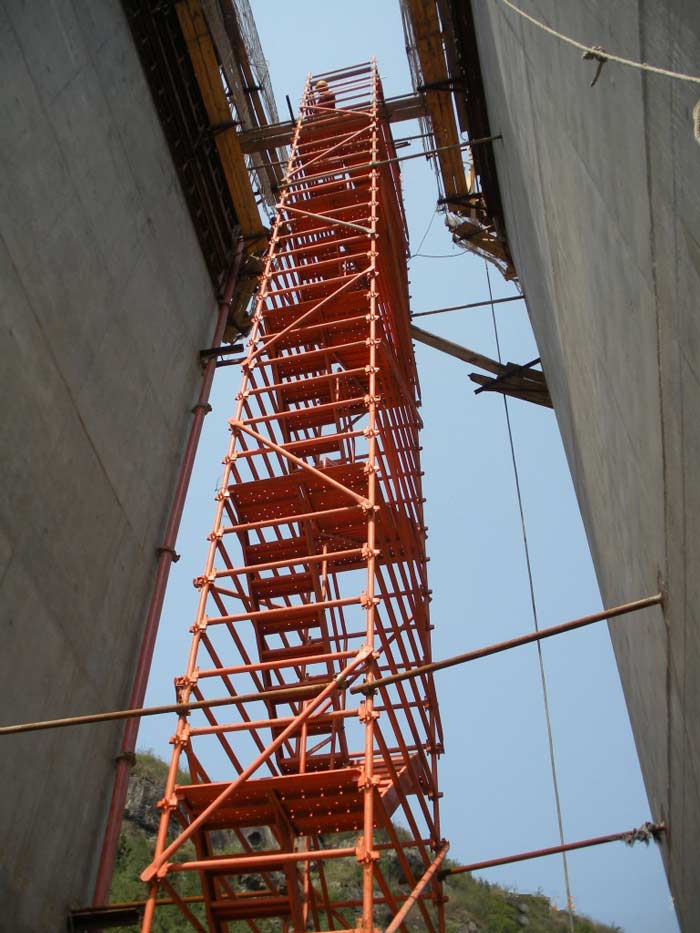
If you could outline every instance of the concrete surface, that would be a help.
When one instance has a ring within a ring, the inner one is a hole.
[[[160,539],[200,375],[196,350],[210,343],[215,309],[213,293],[119,0],[0,0],[0,332],[2,339],[0,442],[0,566],[2,722],[12,723],[124,706],[127,701]],[[4,739],[0,759],[0,928],[17,933],[45,933],[64,929],[65,909],[89,902],[121,727],[101,725]]]
[[[693,137],[691,112],[700,95],[700,87],[607,63],[596,86],[589,87],[596,65],[581,60],[581,53],[534,27],[499,3],[473,2],[491,129],[504,137],[495,147],[507,225],[572,472],[605,604],[610,606],[657,592],[660,579],[667,592],[666,611],[648,610],[631,624],[610,627],[654,818],[667,821],[671,832],[663,856],[683,930],[700,931],[700,716],[700,485],[697,480],[700,454],[700,147]],[[695,0],[593,0],[585,3],[531,0],[526,10],[567,35],[636,60],[698,75],[700,58],[700,7]]]

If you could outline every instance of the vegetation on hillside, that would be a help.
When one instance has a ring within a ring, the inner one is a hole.
[[[517,893],[475,878],[468,873],[448,877],[445,883],[447,933],[569,933],[568,916],[555,908],[546,896]],[[151,754],[139,754],[130,778],[128,799],[120,838],[117,863],[111,894],[112,904],[142,900],[146,892],[138,874],[150,860],[158,816],[154,803],[161,797],[166,771],[166,765]],[[343,860],[329,860],[326,869],[326,879],[331,895],[350,900],[359,897],[361,888],[358,867]],[[398,903],[402,902],[409,892],[400,865],[393,854],[384,853],[381,858],[385,876]],[[155,933],[184,933],[193,929],[177,908],[164,908],[156,911]],[[602,925],[580,915],[575,915],[575,933],[621,933],[620,928]],[[198,878],[191,873],[179,873],[173,882],[181,895],[196,895],[199,891]],[[414,908],[407,922],[407,928],[415,933],[426,929],[418,910]],[[257,921],[261,933],[275,933],[279,928],[278,921]],[[248,924],[231,923],[231,933],[248,933]],[[185,858],[193,857],[195,851],[187,843],[182,851]],[[377,918],[382,925],[388,924],[391,914],[385,907],[385,915]],[[203,920],[201,905],[192,904],[192,912]],[[341,838],[334,841],[339,845],[348,845],[348,840]],[[188,783],[184,773],[180,778],[182,783]],[[134,929],[123,927],[124,933]]]

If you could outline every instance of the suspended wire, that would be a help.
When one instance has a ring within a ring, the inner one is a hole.
[[[504,393],[502,396],[514,476],[523,542],[534,627],[536,631],[540,630],[524,511],[519,474],[507,398]],[[537,649],[549,750],[549,754],[560,843],[564,845],[564,831],[555,755],[547,682],[541,641],[537,641]],[[573,906],[567,857],[566,852],[562,852],[562,858],[570,933],[575,933]],[[484,260],[498,360],[502,364],[502,359],[495,308],[490,278],[488,263]]]
[[[458,257],[464,255],[463,251],[449,254],[441,254],[437,255],[431,254],[416,253],[411,256],[411,258],[426,258],[437,259]]]
[[[437,207],[430,218],[429,222],[421,240],[415,253],[411,254],[411,259],[414,256],[419,254],[422,247],[429,233],[433,223],[438,213]]]
[[[585,52],[584,56],[600,61],[609,61],[659,75],[683,81],[700,85],[700,76],[678,72],[630,59],[610,53],[598,46],[588,46],[566,35],[561,33],[527,13],[510,0],[501,0],[501,2],[514,12],[545,32],[574,47]]]

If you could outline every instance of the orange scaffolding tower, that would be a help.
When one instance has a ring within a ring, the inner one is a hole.
[[[374,62],[307,79],[262,278],[235,412],[204,573],[195,582],[200,595],[185,674],[175,680],[178,703],[212,700],[209,706],[178,718],[153,861],[141,876],[149,888],[142,930],[148,932],[161,902],[174,902],[197,930],[330,930],[407,930],[403,918],[414,904],[427,931],[445,931],[439,867],[447,850],[440,831],[437,759],[442,750],[442,732],[431,674],[374,689],[373,680],[431,660],[419,444],[419,389],[409,329],[406,231],[395,152],[383,106],[381,83]],[[202,895],[183,899],[171,882],[177,872],[197,873]],[[337,859],[349,860],[358,883],[354,898],[339,883],[332,866]],[[398,896],[387,880],[389,864],[402,873],[404,893]],[[362,684],[361,703],[347,689]],[[202,761],[225,778],[211,778]],[[190,772],[186,783],[179,783],[184,764]]]

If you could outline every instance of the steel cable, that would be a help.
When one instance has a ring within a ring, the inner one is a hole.
[[[540,630],[524,511],[517,460],[507,398],[502,395],[520,519],[534,627],[536,631]],[[537,641],[537,648],[549,750],[549,755],[559,836],[561,845],[565,845],[562,812],[558,780],[547,682],[541,642]],[[566,852],[562,852],[562,858],[570,933],[575,933],[573,906],[567,857]],[[498,360],[502,364],[502,357],[488,263],[484,260]]]
[[[433,223],[438,213],[438,209],[436,209],[431,216],[430,220],[425,231],[417,249],[416,253],[412,253],[410,258],[414,258],[414,256],[418,255],[429,233]]]

